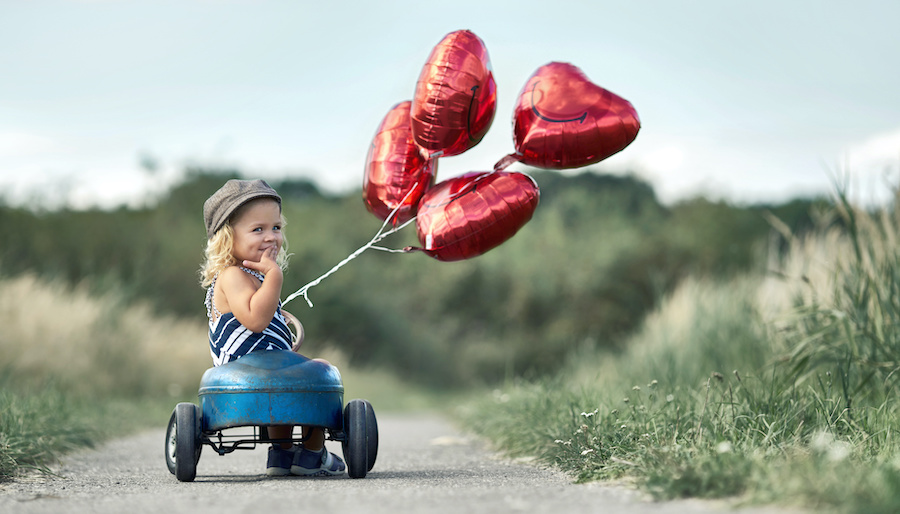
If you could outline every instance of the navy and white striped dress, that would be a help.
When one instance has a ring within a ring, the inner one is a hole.
[[[255,333],[243,326],[232,313],[221,314],[215,307],[213,300],[213,293],[217,274],[207,291],[205,303],[209,319],[209,343],[214,365],[218,366],[237,359],[247,354],[255,351],[278,350],[292,350],[292,335],[288,328],[287,322],[282,313],[280,300],[272,320],[262,333]],[[240,269],[263,281],[264,274],[242,267]]]

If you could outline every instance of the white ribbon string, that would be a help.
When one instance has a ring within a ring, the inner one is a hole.
[[[282,303],[282,307],[298,296],[303,296],[310,308],[314,306],[308,296],[308,290],[322,282],[326,278],[368,249],[373,249],[393,253],[405,253],[404,249],[392,249],[374,245],[385,238],[399,231],[414,221],[416,217],[410,219],[399,226],[385,232],[385,229],[396,213],[404,204],[408,196],[414,191],[417,184],[413,186],[404,198],[385,220],[381,227],[370,241],[358,249],[321,276],[309,283],[305,285],[289,296]]]

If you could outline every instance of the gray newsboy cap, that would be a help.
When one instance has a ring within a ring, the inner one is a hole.
[[[228,181],[218,190],[205,201],[203,209],[204,218],[208,239],[212,238],[238,208],[249,201],[260,198],[271,198],[275,200],[281,205],[281,198],[276,191],[263,180],[259,179],[253,180],[245,180],[233,179]]]

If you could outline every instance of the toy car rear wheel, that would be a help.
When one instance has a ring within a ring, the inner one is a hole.
[[[348,402],[344,410],[344,426],[345,438],[343,442],[343,452],[348,468],[348,473],[351,478],[363,478],[374,465],[377,454],[378,439],[377,426],[372,406],[368,401],[355,399]]]
[[[202,447],[200,428],[200,412],[199,407],[192,403],[185,402],[177,405],[171,416],[167,430],[166,437],[165,454],[167,466],[170,472],[174,474],[179,481],[193,481],[196,475],[196,469]]]
[[[167,467],[170,473],[174,474],[176,473],[176,469],[175,458],[176,460],[175,450],[177,442],[176,439],[176,413],[173,409],[173,412],[168,423],[165,438],[165,458]]]

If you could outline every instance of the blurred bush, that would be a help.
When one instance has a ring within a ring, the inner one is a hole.
[[[300,297],[287,306],[304,321],[311,353],[316,345],[337,348],[355,365],[388,367],[408,379],[440,386],[544,374],[556,370],[573,351],[587,347],[616,347],[687,273],[722,276],[753,267],[764,247],[778,241],[763,214],[771,213],[797,233],[812,225],[810,210],[822,200],[798,200],[782,205],[737,206],[698,198],[667,207],[660,204],[650,186],[636,177],[604,175],[588,171],[575,175],[547,172],[532,173],[541,188],[541,202],[532,220],[511,240],[481,257],[445,264],[418,253],[403,255],[369,251],[309,292],[315,307],[310,310]],[[242,175],[238,170],[193,169],[154,206],[142,209],[34,211],[0,204],[0,273],[11,277],[29,273],[87,288],[92,294],[114,291],[121,302],[147,304],[155,315],[200,319],[206,317],[197,273],[206,241],[201,212],[204,200],[227,179]],[[283,297],[321,275],[368,240],[382,223],[365,210],[359,192],[338,196],[325,195],[307,180],[271,181],[283,197],[291,259],[283,290]],[[417,243],[413,226],[383,242],[394,249]]]
[[[135,397],[163,394],[178,397],[196,390],[202,373],[210,364],[209,349],[204,344],[206,329],[203,323],[156,312],[136,301],[127,306],[116,293],[91,294],[82,286],[71,287],[59,280],[47,281],[26,273],[14,278],[0,278],[0,323],[4,328],[0,333],[0,368],[4,386],[15,383],[16,391],[54,387],[78,397]]]

